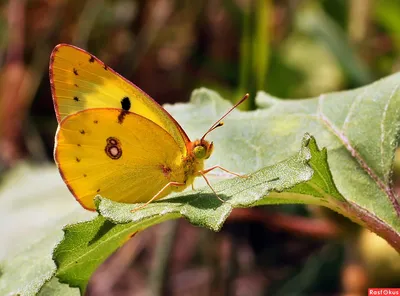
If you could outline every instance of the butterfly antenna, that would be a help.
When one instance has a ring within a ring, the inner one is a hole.
[[[237,107],[246,100],[249,96],[248,92],[247,94],[245,94],[243,98],[239,101],[230,109],[218,120],[213,124],[203,136],[201,139],[202,141],[206,136],[206,135],[210,133],[210,132],[223,125],[223,124],[222,120]]]

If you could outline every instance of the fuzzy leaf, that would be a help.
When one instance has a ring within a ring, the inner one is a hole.
[[[2,239],[0,246],[0,295],[36,295],[45,283],[53,277],[56,270],[56,266],[52,259],[52,251],[63,236],[62,227],[66,224],[90,219],[94,214],[84,210],[75,202],[66,188],[58,172],[53,166],[29,167],[21,164],[3,179],[3,184],[0,189],[0,234]],[[78,292],[77,288],[72,290],[68,285],[57,283],[56,279],[52,286],[52,292],[57,285],[64,293],[45,293],[41,295],[66,295],[65,290]]]
[[[98,212],[106,219],[118,226],[121,233],[127,229],[132,230],[133,225],[152,225],[157,217],[164,218],[174,214],[173,218],[182,216],[195,224],[218,231],[233,207],[247,207],[257,205],[291,203],[303,203],[327,206],[384,237],[400,251],[400,223],[397,214],[398,202],[390,186],[391,167],[396,146],[400,105],[398,90],[400,75],[397,74],[365,87],[350,91],[328,94],[312,99],[282,101],[261,92],[256,99],[262,109],[251,112],[234,112],[225,122],[225,126],[210,135],[209,139],[214,141],[216,149],[207,165],[219,164],[237,172],[248,173],[260,169],[245,179],[237,178],[212,183],[219,196],[227,201],[222,204],[206,186],[199,191],[185,191],[153,203],[141,210],[130,213],[137,205],[116,203],[106,199],[97,198]],[[179,104],[167,108],[190,135],[207,129],[213,121],[226,111],[230,104],[221,100],[217,94],[209,90],[201,89],[194,92],[190,104]],[[63,272],[58,274],[62,281],[71,283],[75,270],[63,265],[61,261],[59,267]],[[324,149],[319,150],[314,139],[306,134],[300,153],[296,145],[307,132],[311,133]],[[79,237],[67,232],[69,240],[79,241]],[[111,249],[119,247],[117,241]],[[72,257],[64,260],[73,262]],[[91,255],[84,258],[91,261]],[[84,287],[83,281],[79,286]]]
[[[301,203],[324,205],[367,227],[387,240],[396,250],[400,250],[400,224],[398,199],[391,187],[391,168],[396,147],[399,124],[400,98],[398,91],[400,74],[396,74],[368,86],[354,90],[322,95],[316,98],[300,100],[280,100],[260,92],[256,99],[261,109],[251,112],[234,111],[225,121],[225,126],[210,134],[208,139],[214,141],[216,149],[207,163],[208,167],[217,164],[236,172],[250,174],[246,179],[235,178],[218,182],[220,178],[226,178],[226,174],[218,175],[210,181],[218,194],[227,201],[222,204],[208,188],[196,182],[197,191],[186,191],[153,203],[144,209],[133,213],[129,212],[136,206],[120,204],[98,197],[98,211],[102,214],[91,221],[66,226],[64,238],[54,252],[55,266],[51,259],[51,250],[62,236],[61,225],[89,218],[91,213],[84,213],[69,194],[55,192],[53,184],[62,185],[58,176],[57,182],[41,174],[32,173],[33,180],[20,179],[24,187],[17,182],[11,183],[12,189],[3,189],[0,193],[0,205],[2,224],[2,237],[6,243],[1,246],[1,262],[0,293],[8,294],[32,295],[38,291],[44,295],[48,294],[61,295],[71,291],[63,282],[84,290],[93,271],[133,233],[166,220],[184,217],[196,224],[218,231],[233,207],[245,207],[268,204]],[[230,104],[212,91],[201,89],[194,92],[190,103],[166,106],[189,135],[200,137],[217,118],[227,110]],[[42,191],[43,186],[52,192]],[[56,272],[60,282],[53,277]]]

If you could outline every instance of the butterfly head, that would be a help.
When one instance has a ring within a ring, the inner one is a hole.
[[[208,159],[210,156],[212,152],[214,147],[212,142],[207,141],[203,139],[201,139],[193,142],[192,145],[193,145],[191,150],[196,159]]]

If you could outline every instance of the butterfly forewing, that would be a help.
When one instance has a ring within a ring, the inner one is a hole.
[[[186,144],[190,141],[184,131],[179,125],[165,110],[146,94],[133,84],[118,74],[94,56],[83,50],[67,44],[60,44],[53,51],[50,62],[50,79],[55,109],[59,123],[67,116],[83,110],[94,108],[116,108],[120,109],[119,122],[123,121],[125,117],[123,112],[128,111],[138,114],[152,121],[165,130],[176,142],[183,155],[186,155]]]

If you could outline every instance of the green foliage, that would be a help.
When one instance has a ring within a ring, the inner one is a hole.
[[[40,167],[34,167],[20,166],[4,179],[0,192],[0,222],[2,226],[0,230],[1,235],[0,262],[0,295],[35,295],[39,290],[45,284],[44,295],[69,295],[63,292],[57,294],[49,291],[66,291],[79,290],[70,288],[63,284],[59,284],[55,278],[49,283],[45,282],[54,276],[56,266],[52,259],[52,252],[57,243],[62,239],[63,235],[62,227],[67,224],[85,220],[93,217],[93,213],[83,210],[72,197],[54,166]]]
[[[90,277],[97,267],[120,246],[138,231],[167,220],[177,218],[177,216],[172,214],[159,216],[144,220],[139,223],[120,224],[118,225],[111,222],[100,216],[91,221],[68,226],[64,229],[65,233],[64,239],[60,245],[58,245],[54,252],[54,258],[57,265],[57,277],[63,282],[75,287],[79,287],[81,291],[84,291]]]
[[[240,94],[246,92],[253,94],[258,90],[265,90],[268,66],[270,58],[270,27],[272,16],[272,1],[268,0],[259,0],[252,3],[248,3],[244,4],[243,20],[241,41],[240,60],[240,72],[238,93]],[[243,109],[254,109],[254,97],[250,97],[244,104],[247,108],[242,106]]]
[[[39,291],[44,295],[51,293],[58,295],[65,294],[65,283],[84,291],[90,276],[101,263],[133,234],[162,221],[184,217],[194,224],[218,231],[233,208],[272,204],[301,203],[326,206],[379,234],[399,251],[400,223],[396,209],[398,203],[390,185],[391,170],[398,131],[400,100],[398,93],[400,73],[365,87],[350,91],[322,95],[316,98],[293,101],[274,98],[260,92],[255,100],[261,109],[251,112],[234,111],[226,121],[224,127],[210,134],[209,140],[214,141],[216,148],[207,165],[219,164],[233,171],[248,174],[246,178],[234,178],[217,182],[225,174],[212,178],[213,187],[225,202],[220,202],[208,187],[196,182],[199,191],[185,191],[155,202],[140,211],[131,212],[137,205],[116,203],[100,197],[96,201],[99,215],[91,221],[68,225],[64,229],[64,237],[53,253],[56,266],[50,259],[51,250],[60,238],[60,225],[83,219],[82,210],[72,207],[68,210],[53,209],[48,215],[58,216],[59,220],[49,219],[44,228],[38,228],[36,233],[21,241],[25,246],[8,252],[1,263],[3,274],[0,278],[0,290],[2,294],[11,292],[31,295],[38,291],[46,281],[51,280]],[[166,107],[190,135],[200,136],[231,104],[221,99],[217,93],[204,89],[194,91],[190,104],[179,104]],[[48,206],[49,201],[38,202],[25,204],[27,208]],[[0,209],[6,208],[9,191],[4,191]],[[2,215],[2,219],[9,221],[12,209]],[[22,258],[27,273],[20,274]],[[37,244],[39,234],[45,237]],[[73,203],[72,196],[64,197]],[[67,211],[64,220],[61,216]]]
[[[363,60],[358,57],[355,51],[351,46],[345,33],[339,25],[330,18],[325,13],[317,2],[312,2],[311,5],[308,5],[296,16],[299,29],[304,33],[314,38],[317,42],[322,44],[335,56],[343,71],[346,74],[353,85],[362,85],[370,82],[373,80],[372,75]]]

